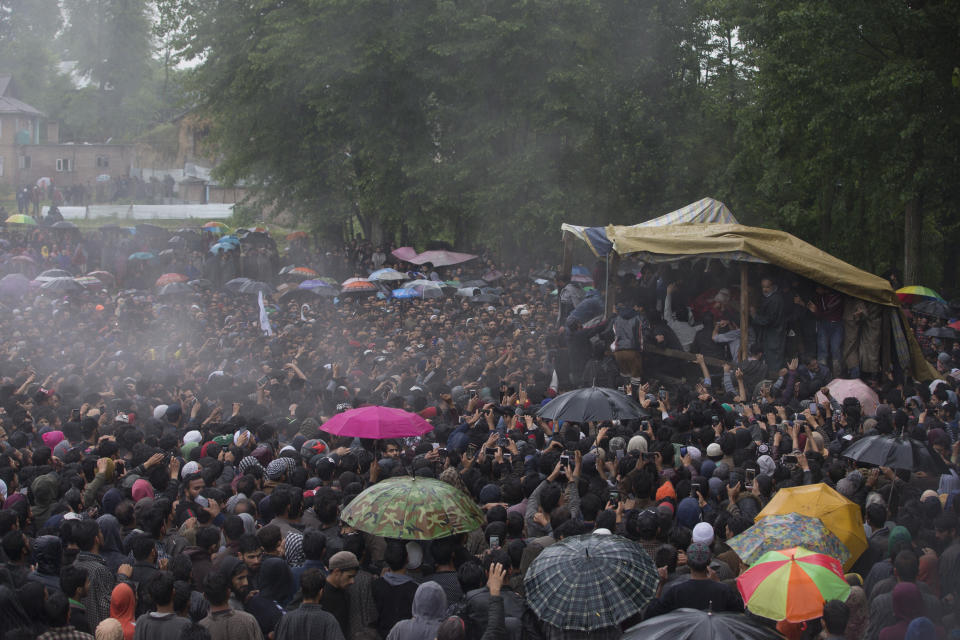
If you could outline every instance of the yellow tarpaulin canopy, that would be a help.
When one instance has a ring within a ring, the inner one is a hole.
[[[900,305],[894,291],[888,281],[851,265],[785,232],[736,224],[678,224],[656,227],[619,226],[611,225],[606,228],[606,234],[617,254],[646,254],[652,256],[685,256],[702,255],[769,263],[855,298],[898,309]],[[910,346],[912,374],[920,380],[934,379],[937,373],[924,359],[912,332],[906,330],[906,336]]]

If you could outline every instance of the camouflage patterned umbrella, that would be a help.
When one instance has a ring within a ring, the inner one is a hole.
[[[485,519],[480,507],[463,491],[447,483],[423,477],[396,477],[379,482],[356,496],[342,511],[341,519],[348,525],[362,531],[387,538],[410,540],[429,540],[472,531],[481,527]]]

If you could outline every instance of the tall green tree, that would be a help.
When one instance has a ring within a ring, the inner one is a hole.
[[[439,236],[460,242],[479,240],[511,250],[567,218],[592,223],[627,222],[692,199],[686,165],[696,158],[691,146],[679,148],[673,135],[697,124],[696,73],[689,70],[690,25],[697,22],[693,3],[662,0],[490,0],[484,1],[290,0],[286,2],[169,0],[160,4],[166,39],[185,58],[199,59],[193,86],[212,122],[224,159],[222,177],[251,180],[261,201],[297,210],[320,226],[356,218],[369,235],[421,241]]]
[[[746,210],[765,211],[781,224],[863,266],[876,270],[894,266],[901,257],[907,284],[940,281],[944,239],[954,233],[956,192],[960,168],[956,151],[960,136],[960,97],[951,80],[960,55],[960,4],[946,0],[852,0],[843,4],[821,0],[787,0],[771,4],[735,0],[724,4],[756,66],[757,99],[742,118],[738,164],[754,177],[755,191],[742,201]]]

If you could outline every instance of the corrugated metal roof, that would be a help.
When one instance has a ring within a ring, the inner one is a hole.
[[[30,115],[43,116],[42,112],[27,104],[17,99],[0,95],[0,113],[21,113]]]

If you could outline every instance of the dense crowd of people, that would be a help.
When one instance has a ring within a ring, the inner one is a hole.
[[[960,630],[960,496],[958,410],[960,351],[924,336],[929,322],[916,319],[919,338],[940,379],[920,382],[880,358],[880,310],[871,305],[781,272],[766,271],[752,284],[748,354],[740,354],[739,272],[704,261],[626,269],[609,279],[618,310],[605,319],[605,273],[567,277],[537,265],[496,264],[486,254],[454,266],[411,265],[362,240],[323,249],[303,233],[278,244],[265,230],[243,232],[227,247],[219,229],[167,231],[146,225],[133,229],[10,228],[0,233],[0,265],[5,273],[35,276],[48,269],[101,274],[94,286],[75,292],[0,287],[0,634],[3,638],[164,640],[177,638],[371,640],[617,638],[632,624],[682,607],[742,612],[745,604],[732,582],[747,566],[725,542],[746,530],[779,489],[823,482],[860,506],[869,547],[849,570],[850,598],[825,606],[823,620],[777,627],[789,637],[865,640],[938,637]],[[588,533],[624,536],[644,548],[660,571],[658,595],[631,619],[598,632],[575,632],[540,621],[525,601],[524,575],[539,553],[566,538]],[[339,513],[368,486],[403,474],[436,478],[461,490],[484,509],[486,524],[475,531],[428,541],[388,540],[344,525]],[[418,413],[435,427],[423,437],[375,441],[334,436],[322,430],[329,417],[363,405],[385,405]],[[595,384],[634,397],[646,414],[636,419],[591,423],[551,422],[536,415],[560,392]],[[321,295],[281,270],[295,264],[339,282],[391,266],[409,278],[437,282],[437,296],[395,299],[386,285],[355,294]],[[851,443],[875,434],[904,434],[922,443],[936,465],[922,469],[867,468],[843,457]],[[863,379],[880,401],[868,409],[854,397],[832,397],[827,384],[836,377]],[[185,275],[194,291],[160,295],[156,279],[169,272]],[[266,302],[229,284],[240,277],[265,283]],[[694,353],[693,361],[645,351],[650,345]]]

